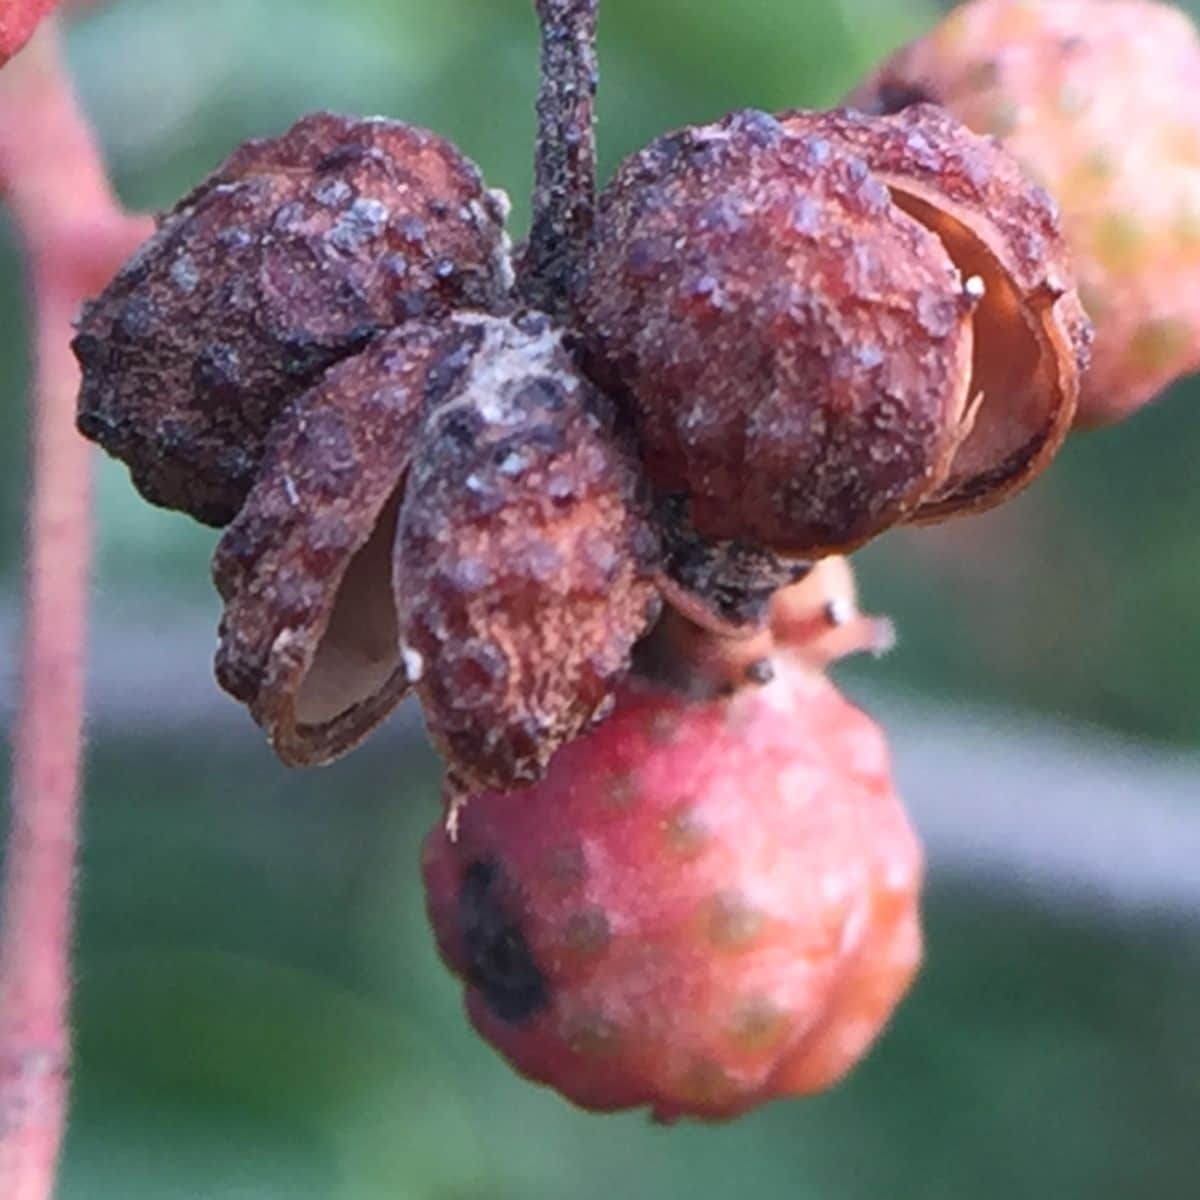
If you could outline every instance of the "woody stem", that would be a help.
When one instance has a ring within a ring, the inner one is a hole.
[[[541,84],[537,105],[538,128],[531,232],[519,272],[519,287],[525,301],[561,317],[568,315],[571,297],[582,270],[594,216],[596,163],[594,125],[594,101],[597,83],[595,44],[598,0],[535,0],[542,33]]]

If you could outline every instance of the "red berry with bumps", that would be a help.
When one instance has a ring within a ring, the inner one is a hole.
[[[424,860],[429,908],[443,957],[466,983],[468,1011],[477,1029],[523,1073],[588,1108],[607,1110],[649,1105],[657,1117],[730,1117],[775,1097],[810,1093],[833,1084],[865,1053],[907,988],[921,958],[917,900],[921,877],[921,852],[892,786],[887,748],[875,723],[846,702],[824,676],[797,662],[783,662],[772,681],[711,702],[691,702],[652,686],[627,688],[612,719],[559,753],[544,781],[526,791],[475,796],[458,814],[453,835],[440,825],[428,838]]]

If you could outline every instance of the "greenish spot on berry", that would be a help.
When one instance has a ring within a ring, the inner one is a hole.
[[[765,917],[761,910],[754,908],[740,892],[731,891],[716,894],[708,903],[706,917],[706,933],[713,945],[722,950],[737,951],[746,949],[758,939],[765,925]]]
[[[736,1083],[722,1066],[711,1059],[699,1058],[693,1060],[687,1068],[680,1083],[681,1091],[688,1102],[700,1108],[721,1108],[728,1104],[738,1091]]]
[[[1094,148],[1085,155],[1080,163],[1079,172],[1084,182],[1093,184],[1109,182],[1117,173],[1119,164],[1110,152],[1101,148]]]
[[[1003,138],[1013,133],[1019,124],[1020,116],[1020,110],[1014,102],[1005,100],[997,103],[988,115],[986,126],[987,133],[998,138]]]
[[[682,857],[691,857],[702,851],[708,842],[710,833],[694,806],[685,802],[676,806],[663,820],[662,827],[667,846],[671,852]]]
[[[789,1027],[786,1011],[765,995],[756,994],[746,998],[738,1004],[732,1015],[729,1027],[730,1037],[739,1048],[749,1051],[765,1051],[774,1049],[781,1042]]]
[[[569,892],[579,887],[587,877],[587,866],[586,859],[582,846],[575,841],[558,845],[545,856],[543,873],[547,882],[560,891]]]
[[[577,956],[590,958],[603,954],[611,941],[611,927],[607,916],[603,909],[597,906],[589,906],[571,915],[566,922],[563,939],[568,951]]]
[[[641,790],[636,771],[619,771],[613,773],[599,790],[604,806],[609,809],[620,811],[627,811],[633,807]]]
[[[1104,217],[1097,228],[1094,240],[1094,252],[1099,260],[1108,270],[1119,273],[1125,273],[1137,268],[1144,246],[1146,233],[1143,227],[1133,214],[1125,212],[1115,212]]]
[[[1192,330],[1188,322],[1176,317],[1163,317],[1144,322],[1136,329],[1130,343],[1129,357],[1136,369],[1147,372],[1159,372],[1178,366],[1180,359],[1188,352],[1193,340]]]
[[[563,1036],[568,1046],[574,1053],[591,1058],[611,1057],[619,1051],[622,1037],[620,1024],[602,1012],[590,1011],[571,1015],[564,1021]]]

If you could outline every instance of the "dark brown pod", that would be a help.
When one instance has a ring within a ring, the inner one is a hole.
[[[895,204],[936,234],[979,301],[974,313],[974,351],[969,394],[973,419],[945,481],[923,501],[915,516],[919,520],[938,520],[964,510],[983,510],[1000,502],[1039,475],[1057,453],[1073,422],[1091,331],[1078,296],[1058,211],[1052,200],[994,140],[974,134],[942,108],[919,103],[893,116],[875,116],[851,111],[787,113],[781,118],[790,130],[828,138],[861,157],[891,193]]]
[[[240,512],[221,537],[213,563],[214,580],[225,603],[216,662],[216,676],[223,687],[248,706],[283,762],[297,767],[325,762],[352,748],[391,711],[412,685],[402,659],[391,582],[391,550],[401,490],[422,414],[455,379],[456,364],[469,354],[474,333],[448,322],[414,322],[375,340],[365,351],[337,365],[280,416],[268,436],[259,474]]]
[[[416,675],[429,729],[460,786],[505,789],[540,778],[554,750],[608,712],[614,687],[628,667],[632,645],[658,614],[655,541],[638,494],[638,468],[612,427],[607,401],[579,375],[548,318],[533,314],[517,321],[485,320],[486,337],[449,398],[425,422],[405,491],[396,540],[394,579],[405,658]]]
[[[219,526],[233,518],[253,480],[264,437],[283,405],[311,385],[331,364],[359,350],[377,333],[414,317],[430,317],[458,307],[496,309],[503,306],[511,280],[502,201],[486,190],[477,169],[443,138],[398,122],[313,113],[279,138],[248,143],[161,220],[159,229],[96,300],[85,306],[74,347],[83,371],[78,428],[129,465],[134,482],[147,499]]]
[[[694,528],[706,538],[742,540],[794,556],[817,556],[854,546],[910,515],[947,475],[966,411],[972,340],[971,307],[959,274],[938,238],[898,207],[861,158],[828,138],[789,130],[766,114],[746,113],[661,138],[625,163],[600,198],[589,280],[578,299],[578,314],[596,377],[623,390],[637,419],[647,469],[658,492],[688,494]]]

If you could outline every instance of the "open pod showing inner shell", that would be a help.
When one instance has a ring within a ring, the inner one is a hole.
[[[992,140],[972,133],[936,105],[916,104],[893,116],[873,116],[850,111],[785,114],[786,126],[824,135],[859,155],[891,193],[895,204],[936,235],[963,276],[964,287],[977,298],[968,418],[948,476],[920,505],[911,519],[925,522],[995,505],[1034,479],[1052,460],[1070,428],[1077,402],[1080,375],[1086,364],[1091,331],[1076,291],[1056,208],[1046,193],[1026,178],[1017,163]]]
[[[215,665],[218,680],[227,691],[246,703],[286,765],[303,766],[327,762],[355,746],[390,713],[412,686],[401,650],[391,576],[392,548],[400,500],[418,424],[461,330],[447,324],[413,323],[378,339],[360,354],[336,366],[278,418],[269,435],[260,473],[242,509],[221,538],[213,563],[214,580],[226,604]]]
[[[667,537],[670,578],[694,593],[714,593],[698,576],[719,577],[725,565],[756,593],[765,552],[803,561],[850,550],[909,517],[946,478],[962,436],[972,357],[974,305],[940,238],[898,206],[864,157],[820,127],[790,126],[762,113],[740,111],[713,124],[668,133],[625,162],[598,199],[595,238],[576,314],[589,371],[622,403],[637,430],[644,469],[658,499],[680,498],[690,529],[711,546],[692,563],[693,539]],[[732,595],[735,624],[742,600]]]

